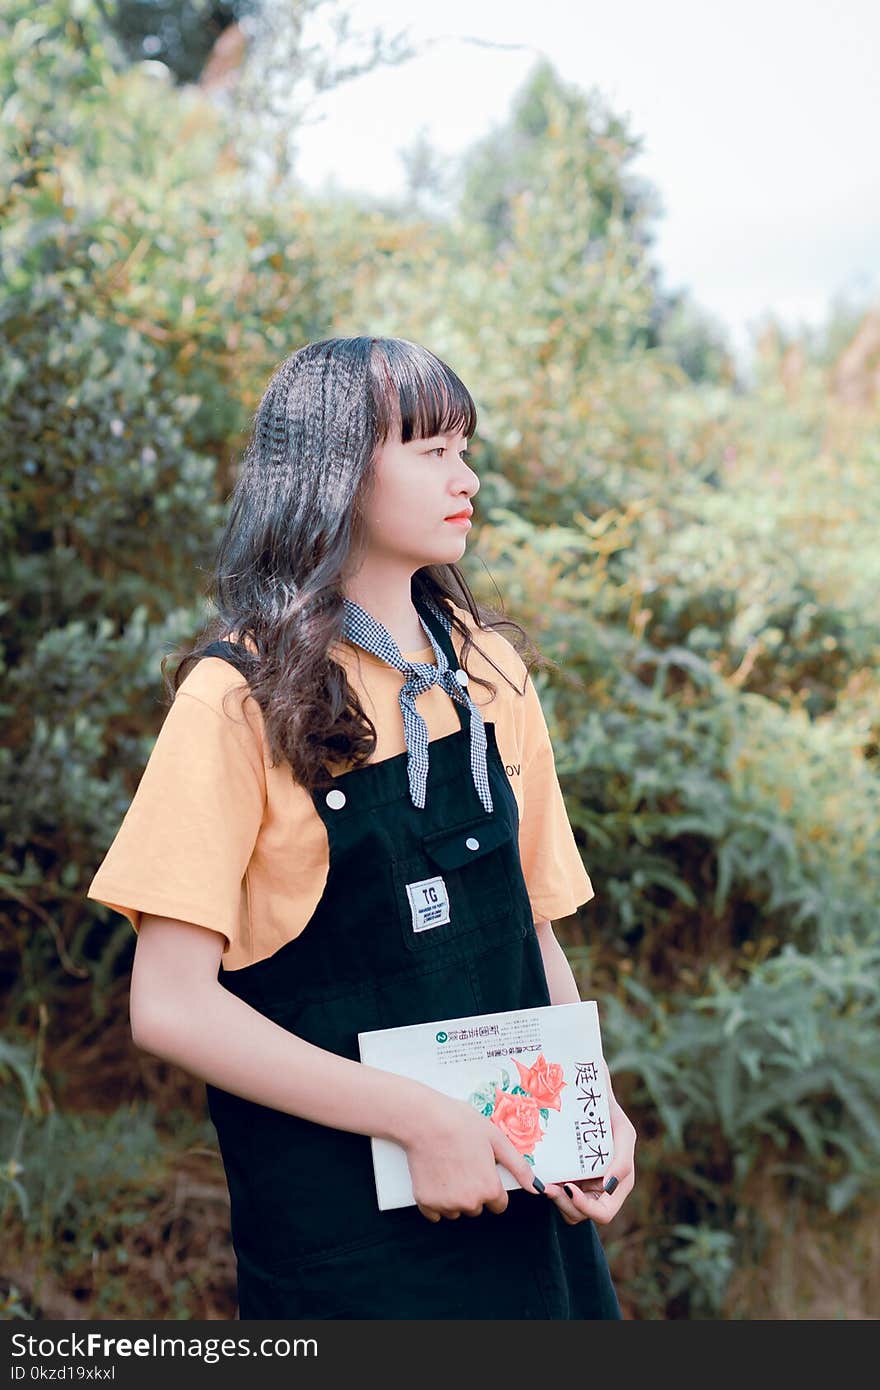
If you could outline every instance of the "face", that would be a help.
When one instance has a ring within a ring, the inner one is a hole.
[[[376,454],[375,485],[365,507],[370,550],[374,556],[405,561],[415,569],[425,565],[457,563],[465,551],[469,525],[446,520],[455,513],[469,512],[480,481],[467,462],[467,437],[463,434],[440,435],[401,443],[399,435],[389,438]]]

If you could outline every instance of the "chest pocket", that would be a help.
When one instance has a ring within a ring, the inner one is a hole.
[[[501,919],[517,921],[513,868],[513,862],[519,851],[509,824],[497,817],[483,817],[458,823],[422,837],[422,855],[394,861],[392,870],[396,901],[405,944],[412,951],[438,949]]]

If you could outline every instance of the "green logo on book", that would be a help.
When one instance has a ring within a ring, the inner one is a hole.
[[[445,1031],[441,1031],[436,1034],[436,1042],[443,1043],[448,1041],[448,1035]]]

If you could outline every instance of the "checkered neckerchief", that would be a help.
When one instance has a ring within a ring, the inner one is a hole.
[[[416,807],[424,809],[429,761],[427,725],[415,706],[416,698],[434,684],[440,684],[453,700],[467,706],[470,712],[470,761],[475,788],[486,811],[492,813],[493,807],[486,762],[486,734],[481,714],[466,690],[468,676],[460,667],[453,673],[444,651],[425,622],[421,622],[436,656],[436,665],[406,660],[386,628],[368,612],[350,599],[344,598],[345,638],[408,675],[399,695],[407,748],[407,765],[411,799]],[[448,616],[429,599],[424,598],[424,602],[449,633],[451,626]]]

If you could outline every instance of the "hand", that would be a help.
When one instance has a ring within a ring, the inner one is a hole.
[[[634,1153],[637,1133],[631,1122],[614,1097],[607,1065],[605,1069],[614,1152],[613,1162],[602,1176],[568,1182],[564,1185],[572,1191],[570,1197],[564,1192],[562,1184],[547,1185],[547,1194],[555,1201],[566,1224],[573,1225],[590,1218],[598,1224],[607,1224],[612,1220],[633,1188],[635,1180]],[[612,1194],[605,1190],[605,1184],[612,1175],[617,1181]]]
[[[503,1186],[497,1164],[501,1163],[522,1186],[537,1197],[532,1167],[496,1124],[468,1103],[436,1093],[421,1115],[418,1135],[404,1144],[417,1207],[428,1220],[439,1222],[441,1218],[458,1219],[460,1215],[479,1216],[485,1206],[497,1214],[507,1209],[509,1192]],[[547,1185],[547,1195],[560,1191],[556,1186]]]

